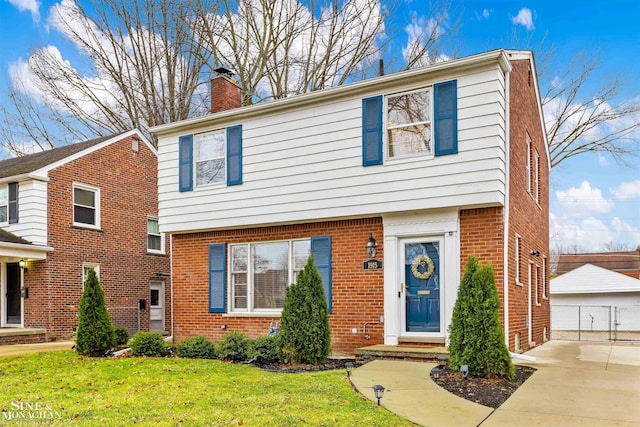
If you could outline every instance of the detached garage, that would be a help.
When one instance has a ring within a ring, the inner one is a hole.
[[[640,340],[640,280],[590,264],[585,264],[550,281],[550,292],[552,339],[604,340]]]

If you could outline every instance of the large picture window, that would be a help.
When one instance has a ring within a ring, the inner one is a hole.
[[[231,311],[238,312],[280,311],[283,306],[286,289],[289,284],[295,282],[298,274],[304,267],[310,252],[310,240],[295,240],[260,243],[230,245],[230,281]]]
[[[88,186],[79,184],[73,184],[73,224],[79,226],[96,228],[100,228],[100,212],[99,208],[100,200],[100,193],[98,188]]]
[[[210,184],[214,184],[226,182],[225,154],[226,138],[226,133],[223,129],[219,131],[211,132],[194,136],[195,144],[196,183],[197,186]]]
[[[420,154],[432,154],[431,103],[431,90],[426,90],[419,91],[390,96],[386,96],[387,118],[387,154],[389,158],[401,157]]]

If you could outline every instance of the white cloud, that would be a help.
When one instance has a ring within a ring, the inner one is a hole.
[[[598,162],[599,166],[604,167],[609,165],[609,162],[606,156],[601,153],[599,153],[597,154]]]
[[[15,7],[21,12],[26,11],[31,12],[32,16],[34,22],[38,22],[40,18],[40,13],[39,11],[41,3],[36,0],[6,0]]]
[[[609,224],[594,217],[590,217],[579,220],[574,220],[565,216],[558,216],[550,213],[550,246],[565,252],[596,252],[605,250],[612,243],[626,245],[635,248],[640,240],[640,230],[623,221],[617,217],[613,218]]]
[[[563,209],[566,216],[571,217],[585,218],[594,213],[604,213],[609,212],[614,208],[614,203],[610,200],[605,199],[602,195],[601,190],[597,188],[592,188],[588,181],[583,181],[579,188],[573,187],[563,191],[556,191],[556,197],[559,206]]]
[[[486,20],[488,19],[490,15],[493,11],[492,9],[483,9],[483,11],[481,13],[475,12],[476,19],[479,21]]]
[[[517,25],[522,25],[528,30],[533,30],[535,27],[533,22],[532,13],[529,8],[524,7],[519,10],[518,14],[514,17],[512,17],[512,22]]]
[[[620,183],[617,188],[610,189],[610,191],[617,199],[622,201],[631,199],[636,198],[640,198],[640,180],[635,180],[633,181]]]

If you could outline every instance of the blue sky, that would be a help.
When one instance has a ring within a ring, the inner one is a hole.
[[[506,1],[461,0],[452,2],[455,8],[451,16],[461,16],[459,30],[451,45],[457,56],[464,56],[497,48],[525,47],[525,41],[530,39],[530,46],[535,47],[546,37],[546,46],[554,45],[558,52],[546,76],[551,79],[560,74],[571,57],[578,52],[599,53],[602,67],[594,73],[596,84],[605,79],[619,77],[627,83],[619,100],[640,100],[640,0],[614,0],[603,2],[530,0],[517,3]],[[587,154],[568,161],[553,170],[550,189],[552,244],[571,249],[577,246],[580,250],[597,251],[609,242],[625,244],[632,249],[640,244],[640,157],[629,159],[629,166],[622,166],[607,155]],[[0,0],[0,103],[6,103],[5,87],[9,84],[8,64],[27,58],[30,50],[47,45],[57,45],[65,59],[75,63],[80,59],[73,47],[47,25],[49,10],[56,1],[18,0]],[[405,19],[413,14],[422,18],[427,12],[424,0],[405,0],[398,11],[398,19]],[[513,47],[514,35],[523,42]],[[541,87],[546,87],[550,81],[541,81]]]

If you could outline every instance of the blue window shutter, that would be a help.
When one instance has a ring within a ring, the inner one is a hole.
[[[222,313],[226,312],[226,251],[225,244],[209,244],[209,313]]]
[[[331,237],[328,236],[311,237],[311,252],[313,253],[314,263],[322,279],[323,287],[327,303],[329,313],[331,313],[332,307],[332,277],[331,254]]]
[[[227,186],[242,184],[242,125],[238,125],[227,128]]]
[[[193,188],[193,135],[179,136],[179,192],[191,191]]]
[[[435,148],[435,156],[454,154],[458,153],[457,126],[457,82],[455,80],[447,82],[441,83],[434,85],[434,126]]]
[[[18,223],[18,201],[19,183],[13,182],[8,184],[8,222],[11,224]]]
[[[362,104],[362,166],[379,165],[383,163],[382,151],[383,140],[382,117],[382,111],[383,99],[381,95],[374,97],[363,99]]]

